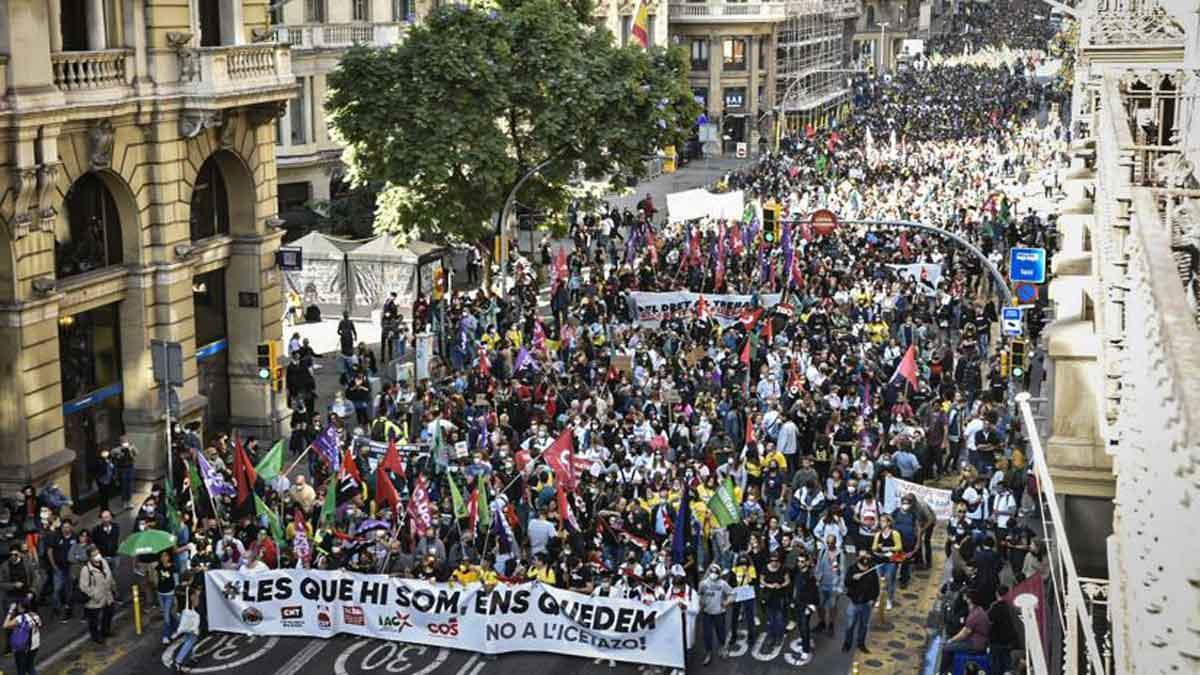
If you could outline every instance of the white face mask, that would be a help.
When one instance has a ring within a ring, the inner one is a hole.
[[[102,558],[100,555],[95,555],[91,557],[91,562],[97,564],[101,562]]]
[[[853,494],[857,492],[857,487],[855,486],[849,486],[848,485],[847,490],[849,494]]]

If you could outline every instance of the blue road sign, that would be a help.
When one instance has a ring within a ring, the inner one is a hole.
[[[1001,323],[1003,336],[1015,337],[1023,335],[1022,309],[1006,307],[1002,309]]]
[[[1033,303],[1038,299],[1039,293],[1037,285],[1022,282],[1014,285],[1014,292],[1019,302],[1023,304],[1029,304]]]
[[[1044,249],[1036,248],[1013,248],[1010,253],[1009,277],[1012,282],[1025,282],[1035,284],[1045,283],[1045,269],[1046,255]]]

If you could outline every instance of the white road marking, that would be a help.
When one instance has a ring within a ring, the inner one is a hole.
[[[217,672],[247,664],[259,658],[272,649],[279,641],[279,637],[269,637],[259,649],[236,661],[203,667],[189,668],[184,668],[184,672],[193,673],[202,673]],[[195,648],[203,652],[211,647],[211,651],[216,658],[218,651],[223,652],[231,647],[236,648],[236,640],[241,639],[254,639],[250,636],[230,634],[213,633],[200,640]],[[167,668],[171,668],[174,656],[181,645],[181,641],[176,641],[164,651],[161,657],[162,664]]]
[[[294,675],[308,666],[308,662],[318,654],[322,650],[329,644],[324,640],[316,640],[303,648],[276,672],[276,675]]]
[[[378,645],[363,658],[362,663],[365,671],[376,671],[380,666],[390,673],[398,674],[408,671],[408,652],[414,652],[418,656],[425,654],[430,648],[423,645],[367,639],[361,639],[350,646],[339,655],[334,665],[335,675],[350,675],[347,664],[351,656],[362,647],[369,644]],[[448,658],[450,650],[440,647],[432,662],[410,675],[430,675],[440,667]],[[373,661],[382,650],[388,653],[377,666],[368,667],[367,661]]]

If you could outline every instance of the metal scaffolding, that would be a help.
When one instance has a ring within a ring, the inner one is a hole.
[[[787,19],[777,32],[776,46],[778,88],[781,94],[778,98],[778,107],[786,129],[797,129],[808,123],[821,124],[838,115],[849,96],[844,43],[845,19],[852,15],[840,0],[825,1],[802,0],[788,3]]]

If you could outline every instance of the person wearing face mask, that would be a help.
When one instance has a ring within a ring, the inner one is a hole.
[[[732,602],[733,588],[722,578],[720,567],[714,564],[709,567],[707,575],[699,584],[700,615],[705,652],[704,665],[711,663],[714,645],[722,659],[726,657],[726,652],[724,647],[726,640],[725,612]]]
[[[846,571],[844,578],[844,584],[850,603],[847,613],[847,622],[842,647],[842,652],[849,652],[855,644],[863,653],[869,653],[866,643],[872,606],[880,595],[879,577],[872,563],[870,554],[865,551],[859,551],[856,564]]]
[[[105,640],[113,632],[111,628],[115,598],[116,581],[108,564],[100,553],[98,548],[93,547],[89,554],[89,561],[80,572],[80,589],[87,598],[85,605],[85,612],[88,619],[89,633],[92,641],[98,644],[104,644]]]
[[[901,588],[907,588],[911,577],[911,571],[913,560],[917,553],[919,543],[920,516],[915,506],[915,502],[912,495],[904,495],[898,508],[892,512],[891,516],[893,528],[899,533],[905,558],[900,567],[899,574]]]
[[[216,555],[220,562],[222,568],[228,570],[237,570],[240,566],[242,557],[245,555],[245,548],[242,542],[234,536],[233,528],[227,528],[224,533],[222,538],[217,542],[216,551]]]
[[[41,588],[42,583],[41,572],[30,556],[25,555],[20,544],[15,544],[10,547],[8,563],[0,564],[0,587],[3,591],[4,609],[6,613],[19,603],[32,598],[37,589]],[[11,653],[11,646],[6,639],[4,654]],[[6,630],[6,636],[11,637],[11,631]]]

